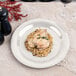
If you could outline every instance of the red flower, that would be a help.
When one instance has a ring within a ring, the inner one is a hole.
[[[25,16],[22,14],[20,14],[21,10],[20,9],[21,4],[17,4],[16,5],[17,1],[12,1],[8,0],[1,2],[0,0],[0,6],[4,7],[5,9],[6,7],[9,13],[8,20],[11,21],[13,20],[11,19],[15,19],[16,21],[22,18],[22,17],[26,17],[28,14],[25,15]]]

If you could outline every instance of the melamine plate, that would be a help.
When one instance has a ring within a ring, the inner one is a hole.
[[[17,60],[23,64],[33,68],[46,68],[54,65],[58,63],[62,60],[63,60],[67,53],[69,49],[69,40],[68,35],[63,28],[59,27],[58,25],[51,21],[43,19],[36,19],[32,20],[25,22],[17,28],[13,34],[11,41],[11,49],[13,54],[16,58]],[[36,29],[38,28],[47,29],[48,32],[52,35],[53,39],[53,47],[51,51],[48,55],[49,56],[43,57],[39,57],[33,56],[31,52],[27,51],[27,50],[24,45],[24,43],[26,39],[28,34],[32,32]]]

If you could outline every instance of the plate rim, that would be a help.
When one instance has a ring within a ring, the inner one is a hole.
[[[49,65],[51,66],[45,66],[47,67],[43,66],[45,67],[40,67],[36,66],[38,67],[30,65],[26,63],[26,64],[17,57],[14,52],[13,47],[13,39],[16,31],[25,24],[27,24],[33,21],[46,21],[54,24],[59,27],[59,26],[52,21],[51,20],[43,19],[33,19],[31,20],[30,20],[26,22],[25,22],[18,27],[17,28],[14,32],[11,39],[11,50],[15,58],[21,63],[29,67],[34,68],[41,68],[39,69],[43,68],[47,68],[55,65],[62,61],[65,57],[69,50],[70,44],[70,42],[67,32],[65,32],[67,37],[68,42],[67,51],[65,55],[60,59],[58,60],[60,61],[54,62],[56,63]],[[62,28],[62,30],[63,30],[63,29]]]

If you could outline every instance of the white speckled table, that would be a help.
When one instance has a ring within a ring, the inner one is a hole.
[[[56,65],[47,69],[39,69],[41,70],[33,69],[29,68],[19,63],[14,57],[11,51],[10,47],[10,43],[11,35],[10,35],[6,37],[5,36],[5,41],[3,45],[1,46],[0,47],[0,76],[76,76],[76,58],[75,60],[76,56],[76,3],[74,2],[71,3],[66,5],[66,7],[63,6],[65,5],[59,2],[55,2],[43,3],[35,2],[37,3],[22,3],[22,13],[27,13],[30,15],[26,18],[24,18],[20,21],[12,21],[11,23],[13,31],[12,34],[19,25],[20,27],[20,23],[21,25],[22,23],[31,19],[40,18],[44,18],[46,19],[55,21],[56,23],[62,27],[64,26],[65,30],[68,32],[70,40],[70,45],[71,43],[69,51],[67,55],[63,61]]]

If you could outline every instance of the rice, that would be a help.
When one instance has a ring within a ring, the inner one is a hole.
[[[39,30],[37,28],[36,30],[28,35],[26,40],[25,41],[25,46],[28,51],[32,52],[33,56],[44,57],[48,55],[51,51],[53,43],[53,39],[51,35],[48,33],[47,35],[49,42],[49,46],[47,48],[43,49],[39,49],[34,47],[30,47],[28,43],[30,39],[33,39],[35,34],[39,32]]]

